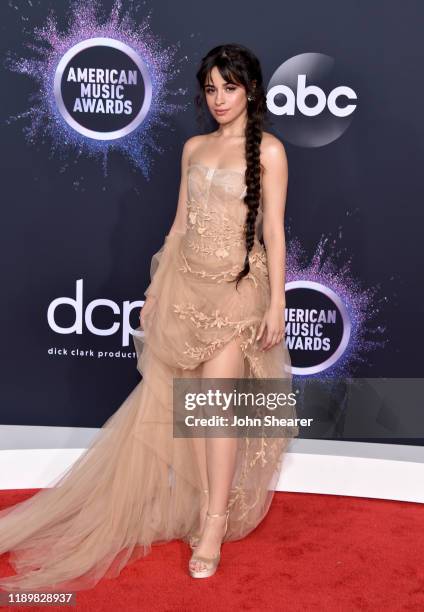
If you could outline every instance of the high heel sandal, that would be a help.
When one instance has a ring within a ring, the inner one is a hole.
[[[189,567],[189,571],[190,575],[194,578],[204,578],[212,576],[216,571],[220,561],[221,553],[220,550],[215,556],[210,558],[208,557],[198,556],[194,552],[190,560]],[[211,514],[207,511],[206,518],[211,518],[227,516],[226,517],[224,535],[226,534],[228,525],[229,510],[228,508],[224,514]],[[208,566],[204,569],[200,570],[195,570],[191,569],[190,563],[194,562],[199,561]]]
[[[195,534],[197,535],[193,535],[189,536],[189,544],[191,549],[194,550],[198,544],[199,540],[200,540],[201,534]],[[207,489],[203,489],[203,494],[204,492],[207,496],[209,494],[209,490]]]

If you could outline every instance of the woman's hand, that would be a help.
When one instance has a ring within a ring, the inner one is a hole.
[[[144,330],[145,317],[148,315],[151,310],[151,309],[155,307],[156,298],[152,295],[148,295],[143,306],[140,311],[140,325],[143,330]]]
[[[284,306],[277,305],[279,306],[270,306],[266,311],[262,320],[256,340],[259,341],[263,336],[265,329],[266,331],[265,336],[262,341],[261,351],[268,350],[273,346],[279,343],[283,338],[285,330],[285,325],[284,316],[285,310]]]

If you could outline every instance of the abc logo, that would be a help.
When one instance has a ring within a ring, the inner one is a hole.
[[[315,85],[310,85],[306,86],[306,74],[298,75],[296,97],[291,89],[285,85],[277,85],[271,88],[267,95],[267,104],[270,111],[277,115],[294,115],[296,102],[298,110],[304,115],[312,117],[321,113],[327,105],[330,112],[334,115],[340,117],[345,117],[351,114],[357,106],[353,103],[340,108],[337,104],[337,99],[343,96],[352,99],[356,99],[356,94],[351,88],[344,86],[340,86],[333,89],[329,94],[327,98],[323,90],[319,87]],[[279,94],[284,94],[287,101],[285,105],[279,107],[275,102],[275,97]],[[307,96],[313,96],[317,99],[315,106],[307,106],[305,100]]]
[[[287,60],[275,71],[268,85],[267,98],[267,108],[279,120],[275,122],[275,128],[283,139],[299,146],[312,147],[322,146],[334,141],[344,133],[350,124],[356,107],[357,95],[351,87],[341,84],[334,68],[335,61],[328,56],[316,53],[305,53]]]

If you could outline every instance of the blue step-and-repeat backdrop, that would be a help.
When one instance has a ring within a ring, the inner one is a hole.
[[[286,284],[286,337],[296,380],[317,377],[339,381],[362,380],[363,400],[348,405],[362,407],[361,426],[355,429],[358,439],[422,444],[424,425],[417,402],[421,392],[423,323],[423,157],[422,80],[424,5],[418,2],[340,3],[335,0],[261,3],[217,0],[212,4],[182,0],[178,2],[12,0],[0,3],[1,44],[1,127],[2,261],[1,424],[99,427],[117,408],[140,378],[132,338],[149,280],[150,259],[162,244],[175,215],[180,175],[180,159],[183,141],[200,130],[194,102],[196,90],[195,73],[202,55],[218,44],[235,41],[252,49],[262,61],[271,131],[284,142],[289,162],[289,185],[286,212],[287,263]],[[320,432],[324,437],[348,437],[340,424],[345,396],[341,391],[338,402],[319,408],[334,426]],[[366,380],[392,383],[381,396]]]

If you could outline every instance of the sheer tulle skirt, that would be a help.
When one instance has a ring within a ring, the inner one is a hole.
[[[187,274],[187,260],[184,256],[183,234],[167,235],[163,248],[152,259],[152,281],[146,293],[156,296],[156,306],[146,318],[144,335],[139,328],[133,339],[138,356],[137,367],[143,377],[118,409],[106,422],[90,446],[72,466],[53,483],[30,498],[0,512],[0,553],[10,551],[10,561],[17,575],[0,578],[0,587],[7,590],[79,590],[93,587],[100,579],[116,577],[126,565],[149,553],[153,544],[160,544],[175,539],[186,540],[197,531],[203,486],[192,439],[173,437],[173,377],[201,377],[203,363],[219,353],[232,338],[237,338],[244,357],[245,377],[284,378],[290,380],[290,358],[284,342],[265,352],[260,352],[254,340],[270,295],[260,248],[257,244],[252,255],[252,276],[239,283],[239,292],[206,276]],[[255,528],[268,511],[289,439],[299,432],[289,427],[282,438],[238,438],[236,465],[229,501],[230,512],[226,542],[243,538]]]

